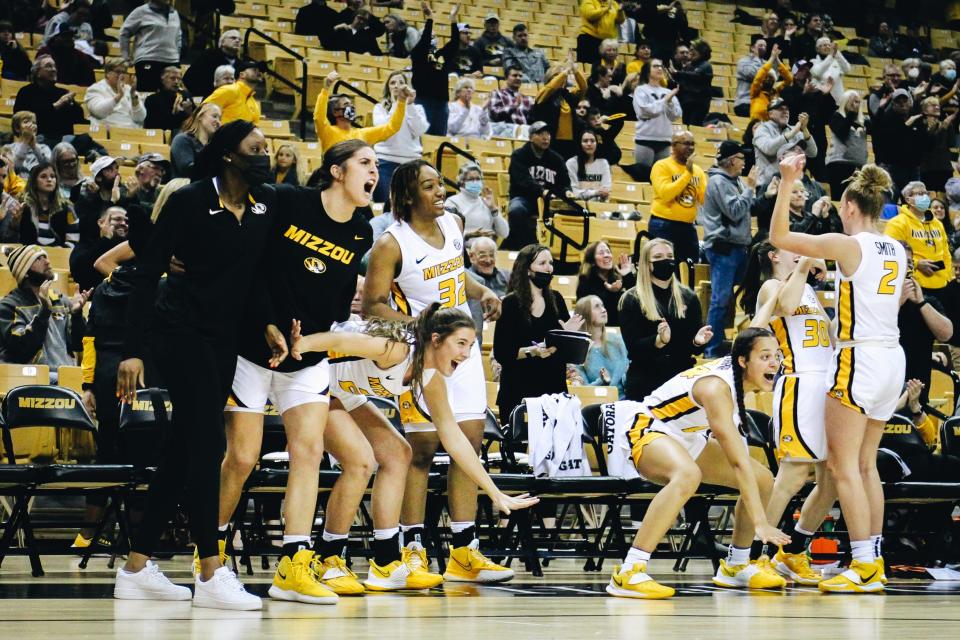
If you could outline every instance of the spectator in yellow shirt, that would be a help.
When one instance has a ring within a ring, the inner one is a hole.
[[[766,121],[768,117],[768,107],[775,98],[780,95],[782,90],[793,83],[793,76],[789,66],[780,60],[779,55],[780,51],[778,45],[773,45],[769,60],[758,69],[750,88],[750,118],[755,120]],[[773,70],[776,65],[776,74]]]
[[[353,122],[356,117],[356,111],[349,97],[344,96],[336,97],[334,103],[330,104],[330,91],[340,77],[334,70],[325,79],[324,85],[316,101],[314,113],[314,121],[318,138],[321,144],[321,148],[325,150],[342,141],[353,139],[360,139],[372,145],[385,141],[397,133],[403,125],[407,107],[407,97],[416,93],[410,86],[404,86],[397,98],[397,107],[386,124],[370,127],[354,127]]]
[[[704,202],[707,184],[707,178],[703,169],[693,163],[695,144],[694,135],[688,131],[679,131],[673,135],[671,143],[671,155],[654,163],[650,177],[654,194],[648,230],[651,238],[665,238],[674,244],[677,263],[688,261],[699,262],[699,241],[694,225],[700,207]]]
[[[255,96],[256,87],[260,83],[262,76],[262,64],[254,61],[243,61],[238,63],[238,78],[236,82],[223,85],[215,89],[203,102],[215,104],[222,108],[221,123],[225,124],[237,120],[245,120],[258,125],[261,115],[261,108]]]
[[[582,21],[581,29],[577,39],[577,62],[593,64],[599,60],[599,46],[604,39],[617,39],[619,35],[619,26],[627,17],[617,0],[581,0],[580,5],[580,13]]]
[[[899,213],[885,224],[884,233],[908,246],[912,250],[915,266],[913,276],[926,295],[937,298],[949,318],[958,318],[960,313],[960,285],[955,278],[948,238],[942,223],[929,211],[931,199],[924,182],[911,181],[903,188],[901,193],[904,204],[899,208]],[[960,340],[955,332],[950,344],[960,347]]]

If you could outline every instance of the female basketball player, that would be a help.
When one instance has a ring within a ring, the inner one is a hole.
[[[333,395],[347,407],[357,408],[366,403],[366,395],[397,396],[408,394],[420,412],[431,420],[445,449],[473,482],[481,486],[499,510],[505,513],[534,505],[539,501],[524,495],[511,497],[499,491],[478,460],[475,450],[455,421],[447,396],[446,378],[471,358],[476,335],[475,326],[470,315],[456,308],[441,309],[439,302],[427,307],[413,323],[375,320],[343,330],[315,334],[301,337],[299,323],[294,321],[291,333],[291,356],[300,360],[302,354],[315,351],[328,351],[333,364],[334,386]],[[442,582],[442,577],[427,572],[426,565],[411,561],[414,551],[406,547],[402,551],[394,535],[386,548],[376,549],[365,585],[370,590],[383,591],[407,588],[429,588]],[[396,533],[400,514],[397,508],[390,523],[375,523],[375,527],[382,528],[386,525]],[[358,499],[350,516],[355,516]]]
[[[883,521],[884,498],[876,463],[877,451],[885,423],[894,412],[905,375],[905,356],[899,344],[898,316],[900,297],[906,272],[906,257],[902,245],[878,233],[876,223],[892,183],[889,174],[875,165],[865,165],[851,181],[842,195],[840,213],[845,234],[808,235],[789,231],[789,188],[803,173],[804,155],[793,155],[781,161],[781,184],[771,221],[770,240],[776,247],[811,257],[835,260],[838,266],[837,341],[827,380],[828,392],[825,407],[825,424],[829,470],[835,482],[848,530],[853,558],[850,569],[831,579],[820,582],[819,589],[825,592],[873,592],[883,590],[884,569],[879,550]]]
[[[823,577],[810,567],[806,546],[836,499],[836,489],[826,468],[826,443],[823,424],[826,374],[832,354],[829,320],[807,278],[815,270],[825,274],[825,266],[821,261],[795,255],[785,250],[778,250],[764,240],[752,249],[743,282],[741,305],[753,318],[752,326],[770,326],[778,340],[782,357],[782,375],[775,383],[773,423],[778,457],[780,464],[766,512],[768,522],[779,523],[787,505],[806,482],[813,465],[818,483],[804,502],[799,523],[795,527],[790,517],[786,532],[793,540],[775,555],[774,563],[778,572],[799,584],[817,585]]]
[[[391,182],[391,206],[397,220],[374,244],[364,286],[363,307],[365,317],[410,321],[433,303],[439,302],[443,308],[456,307],[469,314],[468,299],[480,300],[485,312],[485,319],[494,320],[499,316],[500,302],[495,294],[465,274],[463,255],[463,222],[459,217],[444,211],[445,189],[441,176],[429,163],[418,160],[402,164],[396,170]],[[504,581],[513,577],[513,571],[491,562],[476,549],[475,524],[477,485],[459,464],[452,464],[447,479],[453,541],[445,578],[464,581]],[[400,399],[401,418],[414,454],[408,475],[401,520],[405,545],[411,543],[425,566],[428,561],[421,545],[426,498],[428,472],[439,442],[435,429],[408,393]],[[479,451],[486,411],[486,390],[479,346],[475,342],[471,355],[446,381],[455,417],[475,450]]]
[[[674,595],[674,589],[657,583],[646,572],[647,561],[685,504],[702,482],[735,488],[741,493],[736,506],[733,538],[726,561],[722,561],[713,582],[722,587],[779,588],[786,584],[782,577],[749,560],[750,547],[755,534],[761,541],[784,545],[790,539],[767,521],[763,508],[773,483],[771,472],[750,457],[743,435],[747,418],[744,406],[744,392],[772,390],[778,366],[777,341],[769,329],[747,328],[734,339],[731,355],[678,374],[647,396],[623,446],[630,449],[633,461],[640,475],[663,486],[651,503],[623,565],[616,568],[606,591],[615,596],[653,599],[666,598]]]
[[[261,277],[271,297],[275,318],[265,318],[255,309],[249,309],[244,323],[245,334],[227,407],[227,448],[221,472],[219,526],[224,537],[246,480],[259,457],[263,432],[263,416],[269,396],[283,418],[290,460],[285,499],[283,550],[269,594],[275,598],[315,604],[336,603],[338,593],[362,593],[362,586],[345,578],[350,578],[340,556],[346,537],[320,540],[311,548],[311,534],[315,517],[320,465],[325,446],[341,460],[344,470],[336,485],[368,484],[370,467],[359,462],[337,433],[327,437],[329,366],[324,353],[313,353],[299,360],[284,359],[285,341],[278,325],[286,328],[297,317],[310,332],[327,330],[332,323],[348,319],[362,257],[371,245],[372,232],[357,208],[367,206],[378,177],[375,153],[366,142],[351,139],[334,145],[326,151],[320,170],[320,189],[275,185],[279,208],[269,236]],[[404,455],[383,463],[386,470],[396,473],[393,464],[403,465]],[[403,442],[382,442],[387,453],[402,447]],[[272,352],[264,338],[265,329],[271,345],[278,345]]]

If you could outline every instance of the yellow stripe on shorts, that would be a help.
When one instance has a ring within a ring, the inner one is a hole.
[[[779,409],[780,429],[776,452],[779,461],[785,458],[800,459],[815,459],[816,456],[803,440],[798,425],[799,378],[788,376],[784,378],[784,382]]]
[[[828,393],[828,395],[838,400],[844,405],[864,415],[865,413],[864,409],[857,404],[854,399],[851,392],[853,381],[855,358],[854,348],[850,347],[845,347],[840,350],[836,356],[839,360],[834,378],[833,385]]]

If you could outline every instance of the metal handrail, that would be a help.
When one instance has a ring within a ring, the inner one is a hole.
[[[307,129],[307,106],[306,102],[308,77],[308,66],[306,58],[274,38],[254,27],[248,27],[244,33],[243,48],[246,56],[251,35],[256,35],[272,45],[291,55],[302,64],[302,84],[298,85],[268,67],[264,70],[270,75],[295,91],[300,97],[300,138],[305,140]]]
[[[437,148],[436,153],[435,168],[446,184],[454,188],[458,189],[459,185],[452,180],[445,177],[442,171],[443,153],[445,149],[449,148],[456,154],[469,160],[474,163],[479,164],[475,156],[463,149],[448,141],[444,141]]]

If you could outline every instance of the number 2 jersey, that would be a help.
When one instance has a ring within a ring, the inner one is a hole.
[[[895,240],[878,234],[863,232],[852,236],[859,243],[861,251],[861,263],[853,274],[846,276],[838,269],[838,291],[836,301],[837,337],[841,347],[864,341],[896,344],[899,340],[898,316],[900,307],[900,297],[906,274],[906,256],[904,248]]]
[[[802,373],[825,373],[829,367],[833,351],[829,336],[829,321],[822,313],[816,293],[809,284],[804,284],[804,288],[798,305],[789,316],[779,316],[772,319],[769,325],[779,343],[783,358],[782,365],[782,374]]]
[[[443,308],[457,307],[470,315],[466,294],[466,276],[463,253],[463,236],[454,214],[446,213],[436,220],[444,236],[444,246],[439,249],[428,244],[405,222],[399,220],[388,227],[385,232],[394,236],[401,250],[401,268],[399,274],[395,277],[391,292],[391,304],[402,313],[416,317],[428,306],[434,302],[440,302]]]

